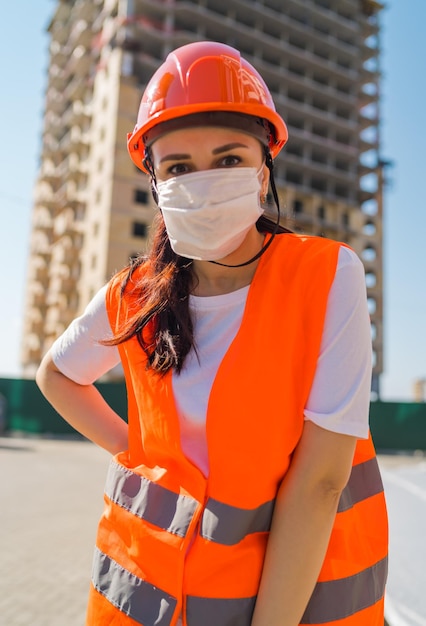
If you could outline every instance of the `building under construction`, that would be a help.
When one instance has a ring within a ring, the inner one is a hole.
[[[133,129],[140,98],[146,83],[170,50],[193,41],[214,40],[234,46],[255,66],[270,87],[277,109],[289,125],[290,140],[274,164],[285,225],[297,231],[334,238],[352,245],[365,264],[374,353],[373,389],[378,392],[383,359],[382,228],[383,163],[380,151],[380,14],[382,3],[372,0],[184,0],[58,0],[48,30],[50,36],[49,60],[39,172],[35,187],[22,350],[23,374],[33,376],[44,352],[114,272],[127,264],[130,257],[144,250],[154,209],[147,178],[134,167],[127,153],[126,134]]]

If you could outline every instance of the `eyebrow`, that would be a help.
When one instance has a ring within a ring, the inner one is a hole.
[[[165,161],[174,160],[172,161],[185,160],[192,158],[190,154],[181,154],[177,153],[175,154],[171,154],[167,155],[161,159],[160,158],[159,164],[164,162]]]
[[[212,153],[216,155],[236,148],[248,148],[248,146],[242,143],[236,142],[232,143],[230,143],[219,147],[214,149]]]
[[[240,142],[234,142],[220,146],[212,150],[212,154],[216,155],[237,148],[244,148],[248,149],[250,147]],[[191,154],[179,153],[169,154],[160,159],[159,163],[164,163],[162,162],[173,160],[171,161],[187,160],[191,158]]]

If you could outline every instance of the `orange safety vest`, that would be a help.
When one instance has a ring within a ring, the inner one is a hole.
[[[303,429],[304,409],[315,373],[329,292],[334,278],[340,244],[321,238],[287,234],[277,237],[260,261],[249,291],[241,326],[218,370],[209,399],[206,425],[210,472],[207,479],[183,454],[180,444],[179,422],[173,395],[170,372],[162,377],[146,368],[146,358],[135,337],[120,346],[127,387],[129,420],[129,449],[112,459],[105,490],[105,510],[98,530],[87,622],[91,626],[121,625],[166,626],[176,624],[180,613],[185,626],[250,626],[261,574],[275,498]],[[324,563],[301,624],[329,624],[333,626],[383,626],[383,600],[387,568],[387,518],[382,484],[371,439],[358,441],[350,479],[343,492]],[[112,329],[136,308],[129,287],[119,304],[120,276],[112,281],[107,295],[107,306]]]

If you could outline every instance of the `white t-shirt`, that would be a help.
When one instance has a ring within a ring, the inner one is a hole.
[[[305,418],[328,430],[361,438],[367,438],[371,377],[371,331],[366,299],[364,268],[357,255],[350,249],[342,247],[339,252],[337,271],[329,295],[324,329],[315,377],[305,411]],[[220,363],[236,334],[241,323],[249,286],[230,293],[208,297],[190,296],[189,304],[194,323],[194,333],[197,350],[189,353],[181,374],[173,374],[173,388],[180,421],[181,443],[184,452],[207,476],[208,472],[208,460],[205,431],[207,405],[211,387]],[[81,317],[75,319],[64,333],[56,340],[51,349],[53,361],[62,373],[79,384],[90,384],[119,364],[118,348],[100,345],[99,340],[112,336],[106,309],[106,285],[94,297]]]

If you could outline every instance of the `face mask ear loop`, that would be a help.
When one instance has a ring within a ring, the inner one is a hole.
[[[151,191],[154,201],[158,205],[158,198],[157,183],[154,168],[152,161],[151,156],[149,149],[146,149],[143,161],[143,165],[148,172],[150,176]]]
[[[276,205],[277,211],[277,220],[275,224],[274,231],[273,229],[271,240],[278,231],[280,224],[280,210],[279,199],[276,187],[273,171],[274,167],[272,158],[268,148],[265,147],[265,163],[268,168],[270,172],[270,184],[274,200]]]
[[[264,254],[271,244],[280,227],[280,211],[279,200],[273,173],[273,161],[269,149],[265,146],[265,163],[270,172],[270,183],[273,196],[277,209],[277,220],[270,237],[257,254],[247,261],[237,265],[230,265],[214,261],[208,261],[211,263],[225,267],[235,268],[247,266],[257,260]]]

